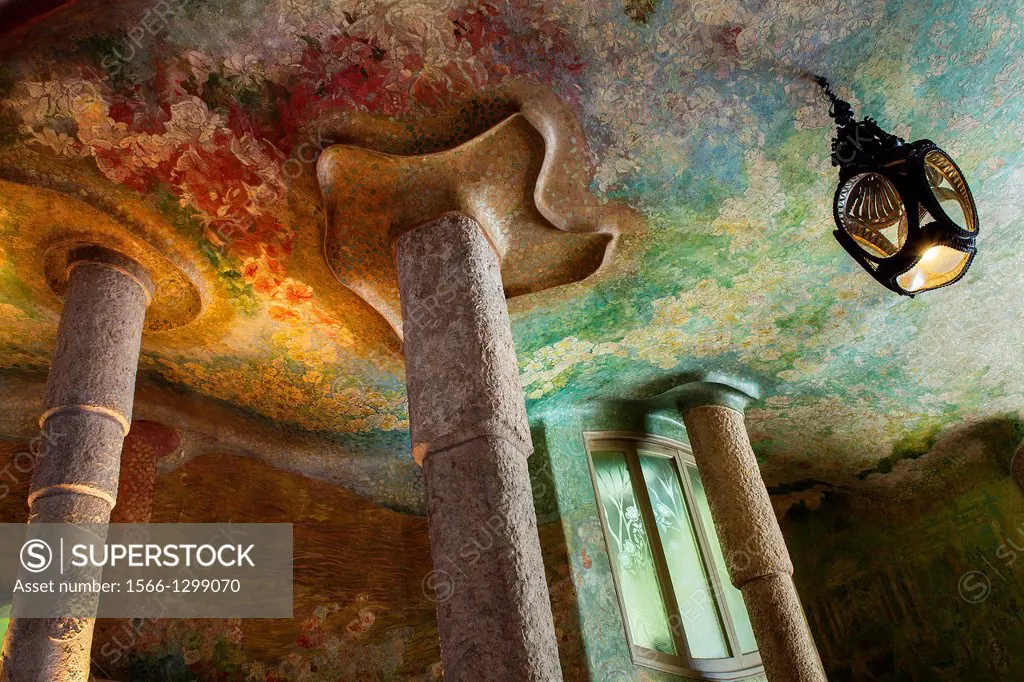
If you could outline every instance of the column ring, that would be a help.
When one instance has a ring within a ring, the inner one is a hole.
[[[116,498],[103,490],[94,486],[72,483],[60,483],[51,485],[32,491],[28,497],[27,502],[30,507],[38,499],[53,491],[60,491],[66,493],[73,493],[82,495],[86,495],[98,498],[108,503],[112,509],[116,503]]]
[[[124,437],[130,432],[130,423],[126,416],[116,410],[108,407],[86,404],[69,404],[49,408],[42,413],[39,418],[39,428],[44,428],[46,420],[53,416],[68,413],[89,413],[101,415],[114,420],[121,426]]]

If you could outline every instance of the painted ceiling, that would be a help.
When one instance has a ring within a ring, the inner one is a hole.
[[[315,178],[315,158],[328,144],[356,138],[379,151],[410,155],[449,149],[532,104],[531,96],[553,99],[576,127],[570,143],[582,170],[571,175],[595,203],[636,216],[602,269],[583,282],[515,298],[510,303],[522,381],[532,416],[591,400],[653,396],[683,377],[714,371],[758,382],[765,396],[747,414],[766,481],[780,491],[815,486],[900,485],[970,451],[1002,445],[991,432],[1021,434],[1024,358],[1024,252],[1019,248],[1024,196],[1024,6],[1001,0],[938,1],[884,0],[567,1],[171,0],[155,3],[78,1],[0,39],[0,370],[11,405],[18,386],[46,372],[60,303],[26,259],[54,229],[113,230],[107,223],[130,222],[168,253],[190,255],[211,307],[203,323],[150,332],[144,341],[140,380],[153,402],[209,399],[214,407],[181,412],[198,422],[229,406],[269,428],[322,435],[338,457],[279,458],[287,466],[330,478],[394,507],[416,509],[422,494],[409,448],[400,341],[387,321],[315,264],[304,236],[323,230],[324,212]],[[912,299],[896,297],[863,274],[832,239],[830,209],[836,174],[830,164],[828,107],[804,73],[826,74],[857,109],[906,139],[930,137],[957,159],[974,191],[981,219],[978,259],[962,283]],[[193,306],[190,289],[172,279],[157,296],[167,310]]]

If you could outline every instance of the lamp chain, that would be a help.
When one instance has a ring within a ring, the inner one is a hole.
[[[831,103],[829,113],[839,127],[849,125],[854,122],[853,109],[851,105],[836,94],[825,77],[817,77],[816,82],[821,87]]]

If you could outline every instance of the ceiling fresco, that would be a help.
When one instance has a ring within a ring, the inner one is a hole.
[[[177,0],[111,3],[81,0],[0,42],[0,379],[19,382],[46,372],[60,305],[32,255],[58,239],[128,221],[197,282],[195,292],[170,276],[156,300],[189,320],[200,295],[208,307],[197,321],[153,330],[144,338],[141,381],[181,395],[209,398],[274,426],[322,433],[342,455],[335,466],[308,458],[293,467],[343,483],[396,507],[418,509],[421,490],[410,454],[400,341],[390,323],[337,281],[315,247],[326,220],[314,166],[330,144],[351,143],[402,156],[449,150],[515,114],[552,100],[565,117],[574,167],[560,169],[619,225],[621,240],[587,281],[513,298],[510,307],[528,409],[536,415],[587,400],[655,396],[681,377],[717,371],[760,383],[764,398],[748,410],[748,423],[769,486],[808,481],[837,486],[896,485],[951,457],[969,432],[974,448],[1001,447],[986,424],[1021,432],[1024,358],[1023,252],[1017,248],[1024,190],[1024,6],[1003,1],[818,0],[572,1]],[[830,165],[827,104],[803,73],[825,74],[857,109],[906,139],[932,138],[958,161],[975,193],[981,219],[978,259],[962,283],[912,299],[895,297],[858,269],[831,237],[831,201],[837,175]]]

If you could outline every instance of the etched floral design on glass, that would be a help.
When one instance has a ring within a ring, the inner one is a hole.
[[[651,551],[647,530],[636,502],[633,486],[623,452],[593,452],[593,461],[601,505],[605,516],[610,543],[611,560],[616,564],[621,596],[633,642],[639,646],[670,654],[677,654],[664,604]]]

